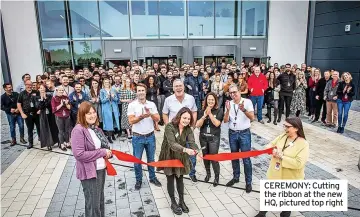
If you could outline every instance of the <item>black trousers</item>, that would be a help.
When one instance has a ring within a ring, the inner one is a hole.
[[[290,107],[292,99],[292,95],[290,96],[285,96],[281,94],[280,93],[279,106],[279,118],[281,118],[282,113],[283,115],[284,107],[284,103],[286,107],[286,118],[290,116]]]
[[[182,175],[178,177],[175,175],[169,175],[171,176],[166,176],[167,178],[167,187],[168,193],[170,197],[172,203],[176,203],[175,196],[175,181],[176,179],[176,184],[177,190],[179,197],[179,202],[184,201],[184,188],[183,175]]]
[[[29,144],[32,145],[33,145],[33,136],[34,126],[36,126],[36,130],[39,137],[40,135],[40,125],[39,116],[36,114],[33,115],[27,114],[27,119],[26,117],[25,122],[27,127],[28,135]]]
[[[321,108],[323,109],[322,112],[321,120],[324,121],[326,120],[326,111],[327,113],[326,102],[324,100],[319,98],[319,100],[316,100],[316,107],[315,116],[315,120],[319,120],[320,116]]]
[[[201,147],[206,147],[206,148],[202,150],[203,156],[207,155],[208,154],[217,154],[219,150],[220,141],[220,137],[218,136],[206,136],[202,134],[200,136],[200,143]],[[210,169],[210,163],[211,163],[216,177],[219,176],[220,172],[220,167],[219,162],[215,161],[204,160],[204,164],[206,169],[207,174],[211,174]]]
[[[85,200],[85,216],[88,217],[105,217],[104,200],[104,196],[105,174],[105,169],[101,169],[103,170],[98,170],[96,171],[97,175],[97,178],[88,179],[86,180],[82,180],[81,182],[83,189]]]

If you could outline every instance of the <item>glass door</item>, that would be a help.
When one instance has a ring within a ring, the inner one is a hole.
[[[105,64],[107,68],[112,68],[115,66],[113,65],[122,66],[126,66],[127,64],[130,60],[131,59],[119,59],[121,60],[117,59],[119,60],[105,60]]]

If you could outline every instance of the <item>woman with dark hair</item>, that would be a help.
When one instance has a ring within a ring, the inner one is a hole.
[[[96,110],[98,116],[99,124],[100,128],[102,128],[102,110],[100,98],[100,92],[99,81],[98,81],[94,79],[91,82],[91,87],[89,97],[90,100],[89,100],[92,104],[93,106]]]
[[[198,154],[196,150],[198,150],[198,146],[196,145],[193,131],[191,127],[194,121],[193,118],[192,113],[189,108],[183,107],[179,111],[175,117],[171,122],[166,125],[165,130],[164,137],[159,158],[159,160],[167,160],[178,159],[183,163],[184,167],[182,168],[158,168],[157,171],[163,170],[167,178],[167,188],[171,201],[171,208],[173,212],[177,215],[181,215],[183,212],[188,214],[189,210],[184,201],[184,187],[183,176],[189,173],[192,167],[190,162],[189,155],[194,155]],[[176,180],[177,191],[179,196],[179,203],[176,202],[175,196],[175,192],[174,181]],[[186,148],[187,143],[191,148]]]
[[[150,75],[146,78],[145,83],[147,87],[147,90],[146,99],[150,101],[155,103],[155,105],[158,105],[158,99],[157,97],[159,93],[159,89],[156,83],[156,78],[154,75]],[[155,122],[155,129],[156,131],[160,131],[160,129],[158,125],[158,122]]]
[[[309,156],[309,144],[306,140],[301,119],[297,117],[290,117],[285,120],[284,127],[285,132],[283,133],[265,147],[268,148],[274,148],[272,156],[267,173],[267,178],[271,180],[304,180],[305,176],[305,165],[308,160]],[[283,211],[279,216],[286,217],[290,217],[291,213],[290,211]],[[260,211],[255,217],[265,217],[267,211]]]
[[[80,104],[77,116],[77,124],[72,131],[71,136],[72,151],[76,160],[76,176],[81,182],[83,189],[85,201],[85,217],[104,217],[105,215],[104,195],[105,175],[106,164],[104,158],[110,158],[112,154],[108,144],[107,138],[98,126],[99,123],[96,110],[90,102],[84,102]]]
[[[40,140],[41,148],[46,147],[47,147],[48,150],[52,150],[52,147],[54,144],[59,142],[58,137],[58,130],[57,128],[54,114],[52,113],[51,104],[52,95],[46,94],[46,88],[44,84],[41,84],[39,90],[40,95],[38,98],[37,102],[38,112],[40,119],[40,134],[39,136]]]
[[[269,72],[268,79],[268,87],[266,91],[265,89],[265,102],[267,106],[267,112],[266,116],[267,116],[269,120],[268,119],[267,123],[271,123],[271,109],[274,105],[275,101],[274,96],[274,92],[277,85],[279,83],[275,76],[275,73],[273,72]],[[274,123],[276,123],[276,118],[274,115]],[[274,111],[274,114],[278,112],[276,111]]]
[[[196,127],[200,128],[200,144],[203,149],[203,155],[212,154],[217,154],[219,150],[220,143],[221,125],[224,115],[223,111],[218,104],[218,100],[215,93],[210,92],[206,96],[203,105],[203,109],[199,113],[198,120],[196,123]],[[215,161],[211,161],[212,166],[214,171],[215,177],[213,184],[214,188],[219,184],[220,167],[219,162]],[[204,160],[205,169],[207,174],[204,181],[208,182],[211,176],[210,165],[210,160]]]

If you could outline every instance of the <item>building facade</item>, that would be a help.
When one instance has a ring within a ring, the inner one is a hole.
[[[29,73],[34,77],[42,72],[66,67],[75,69],[86,66],[92,61],[110,66],[137,59],[141,62],[152,64],[156,62],[166,62],[169,58],[174,59],[179,63],[190,63],[194,61],[207,64],[225,57],[226,60],[265,62],[284,64],[288,62],[300,64],[305,61],[306,53],[309,2],[303,1],[242,1],[238,0],[220,1],[211,0],[207,1],[150,1],[129,0],[109,1],[43,1],[3,1],[1,7],[4,42],[6,46],[7,59],[2,58],[2,64],[9,67],[2,67],[5,81],[11,79],[14,84],[20,83],[22,74]]]

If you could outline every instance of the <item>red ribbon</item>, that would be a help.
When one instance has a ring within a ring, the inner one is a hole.
[[[118,158],[119,160],[133,163],[142,164],[155,167],[164,167],[162,168],[169,167],[175,167],[179,168],[184,167],[184,166],[180,160],[166,160],[154,162],[146,163],[135,157],[129,154],[124,153],[116,150],[112,150],[112,154]],[[264,154],[272,154],[273,147],[268,149],[254,151],[242,152],[228,153],[224,153],[208,155],[207,155],[202,158],[206,160],[219,161],[234,160],[236,159],[253,157],[258,156]],[[105,161],[107,169],[107,174],[110,176],[115,176],[117,173],[115,169],[108,159],[105,159]]]
[[[226,153],[214,154],[210,155],[206,155],[202,158],[206,160],[219,161],[233,160],[237,159],[253,157],[258,156],[264,154],[272,154],[272,152],[273,148],[268,148],[270,149],[252,151],[244,152]]]

